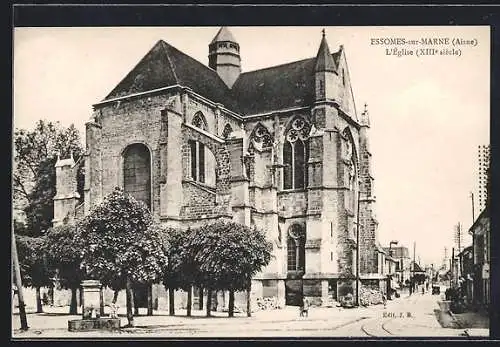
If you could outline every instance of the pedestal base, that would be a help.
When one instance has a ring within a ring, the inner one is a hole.
[[[82,319],[72,320],[68,321],[68,331],[80,331],[101,330],[116,330],[120,329],[120,324],[121,320],[117,318],[99,318],[95,319]]]

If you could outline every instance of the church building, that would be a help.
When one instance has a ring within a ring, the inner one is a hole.
[[[57,190],[54,207],[54,224],[86,214],[118,185],[146,204],[156,219],[167,225],[184,229],[223,218],[262,229],[273,244],[273,260],[252,280],[252,297],[275,297],[280,305],[298,305],[306,296],[312,304],[323,305],[352,288],[356,273],[356,250],[359,249],[359,269],[363,282],[382,286],[373,192],[374,178],[371,171],[372,154],[369,145],[370,119],[366,108],[357,115],[344,47],[331,54],[325,32],[318,36],[319,46],[316,57],[252,71],[242,72],[240,46],[228,27],[221,27],[208,45],[208,67],[162,40],[158,41],[105,98],[93,105],[92,119],[86,123],[86,135],[84,204],[79,205],[76,191],[75,164],[71,158],[57,162]],[[359,231],[359,248],[356,243]]]

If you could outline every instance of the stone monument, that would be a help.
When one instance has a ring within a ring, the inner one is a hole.
[[[113,330],[120,329],[120,319],[116,317],[100,317],[101,295],[100,297],[101,284],[99,280],[85,280],[80,284],[83,291],[82,310],[82,319],[70,320],[68,322],[68,330],[71,331],[107,330]]]

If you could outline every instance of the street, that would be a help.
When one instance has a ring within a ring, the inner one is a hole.
[[[185,310],[176,310],[176,316],[169,316],[167,312],[155,311],[153,316],[141,315],[135,318],[135,327],[113,332],[102,331],[80,332],[68,332],[67,327],[67,320],[81,318],[66,314],[68,307],[54,308],[46,308],[46,313],[39,314],[33,313],[28,315],[29,330],[25,332],[19,331],[19,316],[14,314],[12,325],[15,337],[39,337],[43,338],[62,337],[118,337],[122,338],[133,337],[243,337],[393,337],[434,336],[445,337],[462,336],[463,329],[442,328],[437,318],[439,296],[428,294],[420,294],[406,295],[387,303],[386,309],[381,305],[348,309],[336,308],[310,308],[309,317],[299,317],[297,307],[287,307],[281,310],[257,311],[249,318],[240,312],[232,318],[227,317],[227,313],[213,312],[214,317],[206,318],[203,311],[193,310],[193,317],[185,317]],[[122,327],[127,323],[124,312],[120,312]]]

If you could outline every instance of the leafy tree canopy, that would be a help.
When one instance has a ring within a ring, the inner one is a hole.
[[[165,249],[168,260],[167,266],[164,270],[163,282],[166,287],[174,289],[188,289],[190,285],[194,284],[194,280],[195,269],[194,269],[188,265],[193,262],[188,259],[190,255],[189,249],[186,248],[190,230],[184,231],[180,229],[167,228],[164,230],[165,244],[169,245]]]
[[[266,238],[264,233],[257,229],[248,227],[234,222],[219,221],[196,229],[190,233],[186,248],[190,254],[189,258],[192,262],[191,267],[197,270],[197,282],[207,288],[218,290],[245,290],[249,280],[259,271],[271,261],[272,244]]]
[[[41,120],[36,123],[34,130],[17,129],[14,134],[13,202],[16,213],[26,213],[26,219],[28,226],[28,233],[33,236],[39,235],[48,228],[53,218],[53,198],[55,194],[55,164],[58,154],[63,158],[68,158],[72,154],[75,160],[79,159],[83,151],[78,130],[72,125],[66,128],[57,123]],[[79,194],[83,197],[83,183],[84,179],[83,162],[79,162],[77,178]]]
[[[106,196],[102,203],[96,206],[89,215],[83,218],[79,224],[79,236],[82,246],[83,265],[91,277],[100,279],[102,283],[116,290],[125,288],[127,277],[137,283],[152,283],[160,279],[167,264],[167,257],[165,253],[166,246],[162,228],[154,222],[146,205],[117,187],[113,192]]]
[[[51,283],[51,274],[49,271],[45,255],[45,237],[32,237],[16,235],[16,242],[21,273],[22,280],[24,285],[32,287],[38,287],[49,286]]]
[[[74,288],[79,286],[85,274],[81,267],[82,259],[82,246],[77,237],[77,230],[75,225],[67,224],[50,228],[45,237],[45,249],[49,267],[55,271],[62,287],[65,288]]]

